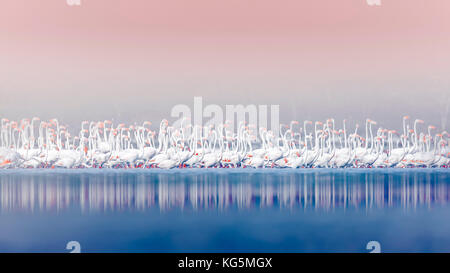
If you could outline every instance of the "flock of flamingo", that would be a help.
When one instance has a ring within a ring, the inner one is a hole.
[[[187,119],[183,119],[180,126],[171,126],[167,120],[162,120],[158,130],[151,130],[151,121],[129,126],[123,124],[114,125],[110,120],[96,122],[83,121],[78,135],[70,135],[67,125],[60,125],[57,119],[42,122],[39,118],[23,119],[18,122],[3,118],[1,122],[0,143],[0,169],[25,168],[158,168],[162,169],[183,168],[370,168],[408,168],[412,167],[433,168],[447,168],[450,164],[449,132],[433,133],[434,126],[424,127],[422,120],[417,119],[411,124],[409,117],[404,116],[402,132],[379,127],[374,129],[375,121],[367,119],[365,123],[365,130],[361,134],[358,123],[352,131],[347,131],[345,119],[341,129],[336,128],[334,119],[329,119],[324,122],[303,121],[303,126],[297,120],[281,126],[278,133],[243,122],[238,123],[235,133],[228,122],[218,125],[203,126],[190,124]]]

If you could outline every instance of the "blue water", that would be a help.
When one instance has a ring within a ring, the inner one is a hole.
[[[202,169],[194,170],[0,170],[0,252],[68,252],[65,245],[70,241],[79,241],[82,252],[368,252],[365,245],[370,241],[379,241],[382,252],[450,252],[450,171],[445,169],[369,170],[297,170]]]

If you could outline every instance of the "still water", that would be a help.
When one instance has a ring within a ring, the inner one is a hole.
[[[369,252],[366,248],[368,241],[379,241],[382,252],[450,252],[450,171],[445,169],[371,170],[295,170],[204,169],[192,170],[0,170],[0,252],[68,252],[65,245],[70,241],[79,241],[82,252]]]

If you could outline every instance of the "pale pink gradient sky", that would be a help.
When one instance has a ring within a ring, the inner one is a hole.
[[[330,117],[360,120],[370,117],[390,126],[399,126],[403,114],[420,117],[436,125],[449,127],[448,113],[444,111],[443,98],[450,98],[450,0],[383,0],[380,7],[370,7],[364,0],[83,0],[80,7],[69,7],[64,0],[3,0],[0,9],[0,115],[15,119],[27,116],[40,115],[44,118],[58,117],[67,122],[89,119],[113,118],[126,121],[149,119],[155,121],[169,116],[171,107],[178,103],[192,104],[193,96],[203,96],[205,103],[226,104],[281,104],[282,119],[322,119]]]

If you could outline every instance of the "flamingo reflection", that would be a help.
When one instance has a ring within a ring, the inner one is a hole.
[[[211,209],[221,211],[232,209],[264,209],[277,208],[299,210],[374,209],[388,207],[414,208],[447,205],[450,197],[449,172],[410,171],[392,172],[324,172],[318,171],[273,173],[261,172],[245,172],[228,175],[220,172],[196,173],[147,173],[143,172],[117,173],[56,173],[47,172],[28,174],[11,172],[0,175],[0,211],[60,211],[70,209],[76,209],[83,212],[98,211],[143,211],[151,209],[158,209],[162,211],[177,210],[185,210],[194,211]]]

